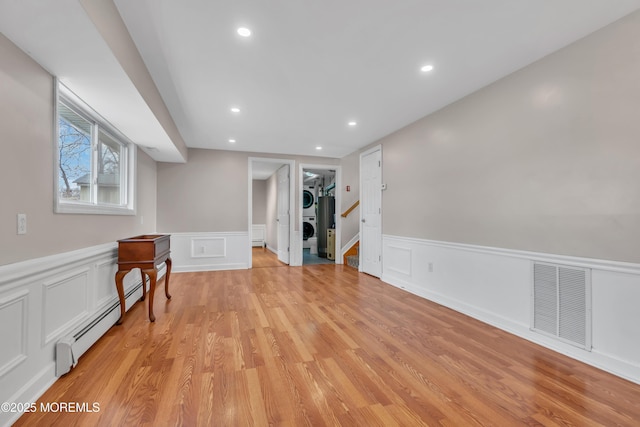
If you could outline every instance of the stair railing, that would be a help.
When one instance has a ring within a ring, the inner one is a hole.
[[[359,204],[360,203],[359,200],[355,200],[357,201],[349,208],[343,213],[342,212],[341,217],[346,218]]]

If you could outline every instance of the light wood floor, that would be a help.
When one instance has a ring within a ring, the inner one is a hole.
[[[156,293],[156,323],[148,323],[145,304],[135,304],[121,326],[115,326],[82,357],[77,367],[56,382],[43,396],[40,402],[98,402],[99,413],[34,413],[24,415],[15,425],[158,426],[304,426],[342,425],[347,426],[487,425],[638,426],[640,421],[640,386],[562,356],[386,284],[346,266],[330,265],[287,267],[273,261],[273,255],[266,250],[256,256],[272,256],[271,261],[255,259],[256,266],[271,263],[275,266],[222,272],[178,273],[172,276],[172,300],[167,303],[162,292]]]
[[[277,267],[287,267],[287,264],[283,263],[277,259],[277,255],[272,252],[266,248],[256,248],[258,247],[252,249],[252,268]]]

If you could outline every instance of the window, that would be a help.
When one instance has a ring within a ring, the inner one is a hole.
[[[56,212],[61,213],[120,214],[135,214],[133,199],[135,154],[135,146],[100,116],[62,85],[58,84],[56,111],[56,184],[55,188]]]

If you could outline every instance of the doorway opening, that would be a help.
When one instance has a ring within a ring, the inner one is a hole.
[[[256,248],[273,253],[280,265],[294,265],[296,261],[291,258],[291,250],[294,233],[293,211],[295,213],[294,180],[292,174],[295,162],[293,160],[265,158],[249,158],[249,186],[248,209],[249,243],[248,248],[249,266],[254,266],[253,253]],[[259,263],[265,257],[260,257]]]
[[[339,206],[339,169],[335,166],[301,165],[301,171],[300,180],[302,189],[301,200],[301,215],[302,265],[340,263],[341,258],[340,254],[341,250],[340,244],[338,219],[336,215]]]

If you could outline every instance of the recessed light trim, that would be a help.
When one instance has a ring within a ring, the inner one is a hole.
[[[233,113],[240,113],[240,108],[238,107],[231,107],[230,110]]]
[[[357,126],[357,122],[352,120],[353,121],[349,121],[348,124],[347,122],[348,126],[353,127]]]
[[[250,37],[252,33],[250,29],[245,27],[239,27],[237,30],[237,34],[241,36],[242,37]]]
[[[228,142],[232,144],[235,144],[236,143],[236,139],[231,138],[227,140],[229,141]]]
[[[427,65],[423,65],[420,69],[421,72],[426,73],[434,70],[434,66],[430,64],[425,64]]]
[[[323,147],[321,146],[316,146],[315,149],[318,150],[322,150]]]

